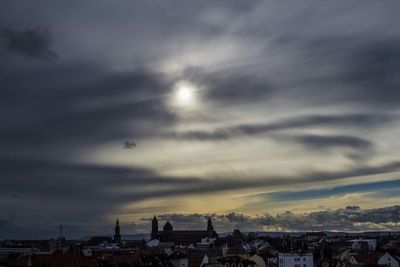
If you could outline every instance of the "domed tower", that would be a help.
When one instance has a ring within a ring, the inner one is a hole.
[[[152,220],[152,226],[151,235],[151,239],[153,240],[158,238],[158,221],[155,215]]]
[[[164,226],[163,229],[163,238],[165,242],[174,242],[173,228],[171,223],[168,221],[167,221]]]
[[[114,242],[119,243],[121,242],[120,228],[119,224],[119,220],[117,219],[115,227],[114,236]]]
[[[232,238],[234,242],[242,244],[241,243],[243,242],[244,238],[237,225],[236,227],[232,234]]]
[[[170,222],[169,223],[168,219],[163,228],[164,232],[172,232],[173,230],[173,228]]]
[[[214,235],[214,228],[212,224],[211,217],[208,218],[207,227],[207,234],[208,238],[212,238]]]

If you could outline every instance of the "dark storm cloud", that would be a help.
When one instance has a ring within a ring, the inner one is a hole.
[[[318,127],[341,128],[341,127],[354,128],[371,128],[382,127],[387,124],[392,123],[398,120],[398,116],[393,114],[347,114],[345,115],[310,115],[285,119],[276,122],[261,124],[242,124],[227,128],[219,129],[212,131],[193,131],[174,133],[166,136],[171,138],[175,138],[179,140],[187,140],[210,141],[226,140],[232,138],[245,135],[255,135],[284,130]],[[360,139],[356,140],[358,138],[342,138],[338,137],[336,140],[343,144],[343,142],[352,143],[353,146],[360,146],[362,142]],[[319,140],[320,143],[334,142],[334,140],[321,137]],[[303,144],[307,142],[307,140],[303,140]],[[313,141],[308,138],[309,143]]]
[[[372,147],[372,143],[369,141],[358,137],[341,135],[335,136],[329,136],[307,135],[298,136],[294,137],[294,140],[301,144],[314,148],[321,149],[340,146],[352,148],[362,150],[367,150]]]
[[[254,231],[261,231],[266,228],[270,230],[295,231],[326,230],[359,231],[375,230],[383,228],[387,230],[398,230],[398,223],[400,219],[400,206],[386,207],[374,209],[363,209],[357,206],[347,206],[349,207],[333,210],[324,210],[302,214],[296,214],[289,211],[275,215],[265,214],[254,217],[240,213],[218,214],[162,214],[157,217],[163,221],[169,220],[173,225],[175,229],[186,229],[187,224],[193,229],[204,229],[208,217],[212,218],[214,226],[219,231],[231,232],[238,225],[241,230]]]
[[[332,135],[328,136],[318,135],[300,135],[292,137],[293,141],[302,145],[309,148],[317,150],[326,150],[334,148],[350,148],[356,150],[361,153],[372,154],[373,144],[372,142],[359,137],[344,135]]]
[[[323,153],[327,153],[341,149],[346,157],[357,162],[362,162],[370,158],[375,155],[374,147],[374,143],[368,140],[359,137],[346,135],[310,135],[312,134],[304,135],[289,135],[282,134],[275,136],[273,136],[274,140],[287,144],[289,142],[302,145],[308,152]]]
[[[399,74],[400,70],[400,40],[396,40],[394,41],[389,41],[373,44],[358,52],[353,55],[353,61],[348,64],[347,74],[343,75],[351,82],[355,82],[358,88],[358,93],[356,97],[360,97],[363,101],[379,102],[383,105],[399,104],[400,98],[400,93],[399,89],[400,85],[400,78]]]
[[[1,65],[2,73],[0,80],[2,87],[0,102],[2,106],[0,142],[4,151],[25,154],[39,150],[47,150],[48,155],[61,152],[65,156],[77,149],[88,148],[100,143],[115,141],[123,142],[128,139],[154,135],[158,128],[173,122],[176,118],[165,106],[164,94],[170,87],[169,83],[164,81],[163,76],[143,70],[120,72],[109,71],[93,65],[51,66],[44,65],[38,69],[26,67],[26,69],[10,68]],[[152,121],[151,132],[144,124],[150,117]]]
[[[293,75],[286,81],[281,81],[276,90],[286,97],[303,99],[307,103],[317,105],[335,103],[357,104],[362,106],[384,110],[396,109],[400,100],[399,88],[400,84],[399,74],[400,68],[399,50],[400,39],[391,37],[374,37],[359,35],[349,35],[310,36],[306,38],[297,35],[279,40],[277,45],[287,46],[287,49],[296,51],[307,59],[295,59],[297,69],[286,68]],[[325,68],[329,71],[320,71]]]
[[[43,193],[49,196],[58,197],[64,191],[74,192],[73,191],[79,192],[80,188],[87,194],[92,191],[96,191],[96,186],[107,188],[115,186],[138,185],[138,186],[160,184],[184,184],[197,182],[200,180],[195,178],[178,179],[162,177],[150,170],[142,168],[137,168],[119,167],[90,164],[79,164],[32,160],[2,159],[1,170],[2,175],[9,178],[1,181],[2,189],[3,193],[6,194],[6,188],[15,187],[19,184],[24,184],[24,187],[19,188],[18,192],[24,195],[28,194],[39,195]],[[26,179],[23,174],[27,171],[29,172],[31,179]],[[20,198],[19,194],[13,197]]]
[[[41,59],[48,60],[53,60],[58,57],[56,53],[51,49],[52,37],[51,32],[46,28],[34,28],[36,29],[14,30],[8,29],[4,29],[0,31],[0,47],[2,46],[7,52],[18,54],[24,57]]]

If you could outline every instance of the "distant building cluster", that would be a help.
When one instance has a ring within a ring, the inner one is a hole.
[[[155,216],[152,221],[149,239],[133,240],[125,240],[121,234],[121,229],[118,219],[114,229],[114,236],[95,236],[85,241],[73,240],[68,240],[62,237],[62,228],[60,228],[60,238],[48,240],[3,240],[0,244],[0,267],[150,267],[155,266],[164,267],[376,267],[400,267],[400,233],[386,232],[347,233],[321,232],[289,233],[266,233],[262,232],[254,233],[243,233],[237,228],[230,233],[216,233],[210,217],[204,230],[174,230],[172,222],[166,221],[161,231]]]

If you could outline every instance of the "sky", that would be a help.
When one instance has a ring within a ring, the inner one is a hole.
[[[232,231],[237,224],[242,230],[255,231],[338,230],[343,231],[400,230],[400,22],[398,1],[301,1],[237,1],[117,0],[54,1],[2,0],[0,8],[0,238],[45,238],[57,236],[59,224],[63,224],[67,238],[112,233],[116,217],[120,220],[123,233],[150,233],[150,219],[157,214],[161,224],[169,219],[176,229],[204,229],[209,215],[218,231]],[[126,141],[137,144],[133,149],[123,149]]]

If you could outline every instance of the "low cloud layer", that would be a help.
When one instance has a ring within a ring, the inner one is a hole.
[[[257,216],[250,216],[239,213],[231,213],[222,215],[218,214],[169,214],[159,215],[158,218],[163,221],[168,219],[176,229],[202,229],[205,227],[207,218],[211,217],[214,225],[220,232],[231,232],[237,225],[241,230],[248,231],[300,231],[321,230],[358,231],[381,230],[399,231],[400,210],[400,206],[387,207],[374,209],[363,209],[357,206],[347,206],[349,207],[332,210],[323,210],[315,212],[300,214],[296,214],[289,211],[275,215],[266,214]]]
[[[175,230],[194,229],[205,229],[206,227],[208,218],[211,218],[218,233],[231,233],[237,226],[242,231],[246,232],[269,231],[308,231],[312,230],[317,231],[377,231],[381,230],[390,231],[399,231],[400,210],[400,206],[395,206],[370,209],[363,209],[357,206],[347,206],[346,208],[342,208],[331,210],[323,210],[314,212],[299,214],[288,211],[274,215],[268,213],[250,216],[242,213],[210,214],[202,214],[198,213],[190,214],[163,214],[157,215],[160,228],[167,220],[171,222]],[[55,237],[58,233],[58,226],[54,223],[30,225],[21,224],[14,220],[10,219],[0,219],[0,228],[3,237],[10,238],[32,238]],[[63,225],[64,231],[69,238],[78,238],[86,236],[89,234],[105,234],[112,235],[112,231],[113,227],[112,223],[95,225],[67,223]],[[151,221],[152,217],[143,217],[136,223],[121,221],[122,235],[133,234],[149,234],[151,229]]]

